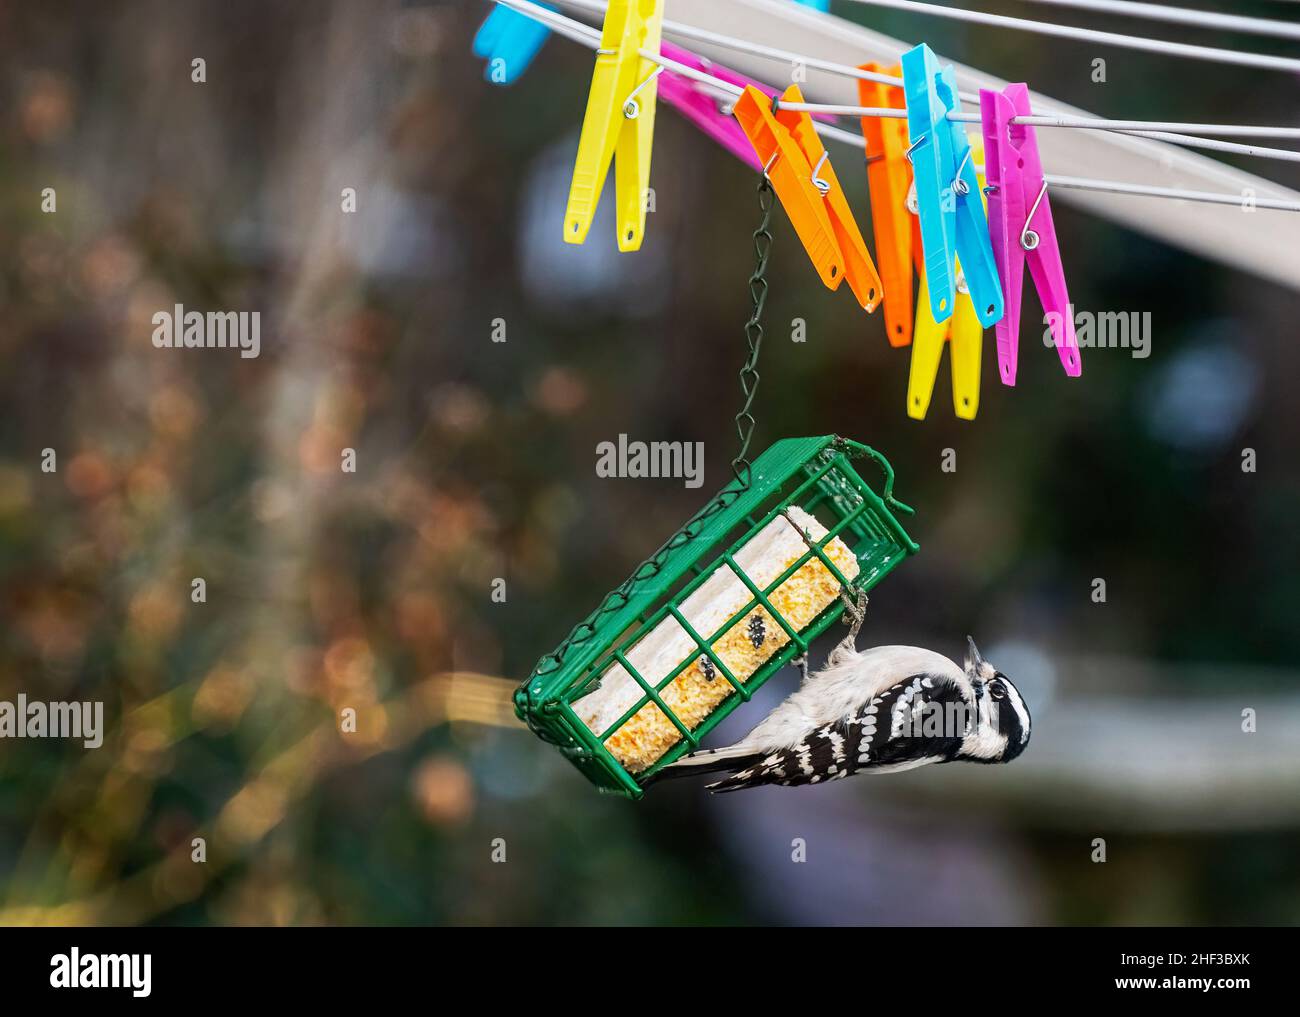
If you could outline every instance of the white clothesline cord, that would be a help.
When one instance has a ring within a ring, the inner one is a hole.
[[[1300,139],[1300,128],[1286,128],[1128,121],[1075,117],[1030,115],[1014,117],[1012,122],[1026,125],[1105,130],[1206,150],[1286,161],[1300,161],[1300,152],[1219,142],[1178,132],[1189,132],[1238,136],[1262,136]],[[664,31],[784,61],[802,61],[830,72],[901,86],[902,79],[752,43],[665,20]],[[905,110],[817,104],[786,104],[790,108],[818,113],[905,118]],[[559,0],[562,4],[602,14],[607,5],[601,0]],[[972,113],[953,113],[948,116],[954,122],[981,123],[980,115]],[[597,29],[575,22],[569,22],[595,37]],[[962,99],[979,104],[978,94],[961,93]],[[687,76],[701,79],[690,68],[675,69]],[[728,86],[729,94],[739,94],[733,86]]]
[[[1202,138],[1192,138],[1185,135],[1155,131],[1124,130],[1111,127],[1110,131],[1149,139],[1162,141],[1186,147],[1285,161],[1300,162],[1300,152],[1289,150],[1247,145]]]
[[[1094,125],[1086,125],[1077,118],[1067,126],[1095,129],[1153,139],[1189,147],[1284,161],[1300,162],[1300,151],[1239,144],[1175,133],[1145,129],[1150,125],[1144,122],[1097,120]],[[782,108],[818,114],[905,119],[906,111],[893,108],[880,108],[781,101]],[[1021,116],[1013,118],[1012,122],[1040,126],[1059,126],[1053,117]],[[982,115],[974,113],[953,113],[948,116],[949,122],[982,124]],[[1176,125],[1188,129],[1198,125]]]
[[[665,18],[662,22],[662,30],[666,34],[690,40],[710,43],[740,52],[786,62],[800,62],[805,66],[844,76],[894,85],[901,85],[901,78],[804,55],[748,41]],[[552,0],[560,5],[603,15],[607,8],[606,0]],[[962,93],[962,98],[968,101],[978,101],[978,95]]]
[[[1109,183],[1090,179],[1051,174],[1045,174],[1044,179],[1050,186],[1068,189],[1079,189],[1125,195],[1154,196],[1233,206],[1244,209],[1255,208],[1288,211],[1300,211],[1300,203],[1274,199],[1253,197],[1248,201],[1246,196],[1211,192],[1185,190],[1114,182]]]
[[[1027,19],[985,13],[907,0],[848,0],[854,3],[936,16],[1059,37],[1098,43],[1162,54],[1292,73],[1300,72],[1300,59],[1195,45],[1034,21]]]
[[[1200,192],[1073,177],[1049,177],[1048,183],[1065,180],[1060,186],[1111,193],[1126,193],[1243,206],[1247,204],[1245,196],[1211,192]],[[595,50],[600,47],[600,32],[527,0],[489,0],[541,21],[563,36]],[[729,96],[739,96],[742,91],[739,87],[646,49],[639,49],[641,56],[674,72],[707,85]],[[814,122],[815,129],[824,136],[853,145],[859,150],[865,151],[863,136],[827,124]],[[1257,208],[1300,212],[1300,203],[1278,199],[1257,198],[1250,203]],[[815,105],[789,103],[786,108],[796,109]],[[891,116],[898,116],[899,110],[881,110]]]
[[[1300,39],[1300,25],[1269,19],[1202,11],[1126,0],[1022,0],[1022,2],[1047,4],[1144,19],[1288,39]]]
[[[1179,134],[1300,140],[1300,127],[1201,124],[1040,115],[1014,116],[1012,123],[1034,126],[1105,130],[1126,133],[1149,131],[1171,132]],[[665,33],[787,63],[797,62],[805,66],[847,77],[869,80],[901,87],[901,78],[820,59],[665,20],[662,27]],[[860,107],[808,104],[808,110],[833,115],[875,115],[904,118],[905,111],[891,109],[864,113]],[[554,0],[562,5],[604,15],[607,5],[603,0]],[[949,114],[950,121],[980,123],[979,114]],[[978,93],[960,92],[962,101],[979,104]],[[598,30],[566,18],[566,23],[599,34]]]
[[[1219,192],[1197,191],[1150,185],[1135,184],[1045,173],[1044,179],[1048,186],[1114,194],[1165,198],[1248,208],[1300,212],[1300,202]],[[827,124],[815,123],[816,130],[823,136],[859,149],[863,146],[863,136]]]
[[[1120,133],[1215,151],[1289,161],[1300,162],[1300,151],[1259,147],[1203,138],[1193,138],[1178,134],[1144,130],[1129,130],[1116,125],[1123,122],[1097,121],[1097,128],[1113,133]],[[878,108],[800,103],[781,101],[781,108],[832,115],[850,115],[905,119],[907,111],[894,108]],[[695,79],[724,102],[734,100],[742,91],[731,83]],[[977,114],[950,115],[952,121],[982,124],[982,117]],[[1035,118],[1029,117],[1012,118],[1012,122],[1026,122]]]

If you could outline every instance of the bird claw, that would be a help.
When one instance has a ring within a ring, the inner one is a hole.
[[[851,599],[847,590],[841,589],[840,598],[844,604],[847,617],[845,623],[851,625],[855,637],[865,618],[865,612],[870,600],[865,590],[857,591],[856,602]]]
[[[849,625],[849,632],[832,653],[832,658],[845,654],[855,653],[857,637],[865,618],[865,612],[869,602],[866,591],[862,590],[857,591],[856,603],[851,599],[847,590],[841,588],[840,597],[845,607],[845,623]]]

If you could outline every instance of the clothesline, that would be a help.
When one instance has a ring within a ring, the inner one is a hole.
[[[1167,198],[1241,207],[1245,202],[1241,194],[1199,191],[1151,185],[1143,185],[1054,174],[1044,174],[1044,179],[1049,186],[1063,188],[1126,195]],[[818,133],[825,137],[853,146],[860,151],[863,147],[862,135],[826,124],[814,123]],[[1271,210],[1300,212],[1300,203],[1281,199],[1255,198],[1251,203],[1254,207]]]
[[[1153,130],[1184,132],[1189,134],[1290,139],[1300,139],[1300,128],[1265,126],[1196,124],[1033,115],[1013,118],[1013,122],[1037,127],[1071,127],[1120,131]],[[802,65],[842,76],[873,81],[902,87],[902,78],[759,44],[665,19],[662,24],[664,33],[682,38],[709,43],[737,51],[787,62],[798,62]],[[603,0],[555,0],[562,5],[604,15],[607,5]],[[978,93],[959,92],[964,102],[979,103]],[[968,122],[979,122],[977,115],[951,114],[950,119],[968,118]],[[567,18],[572,26],[593,31],[597,30]],[[905,116],[903,111],[891,110],[882,115]],[[826,107],[822,112],[832,113],[834,107]]]
[[[1101,121],[1095,129],[1163,141],[1187,147],[1281,161],[1300,162],[1300,151],[1242,144],[1148,129],[1132,129],[1121,126],[1122,121]],[[893,108],[878,108],[807,103],[781,102],[782,108],[825,115],[843,115],[880,117],[906,119],[906,111]],[[978,113],[954,113],[946,118],[953,122],[979,124],[983,121]],[[1049,120],[1053,118],[1014,117],[1012,122],[1025,123],[1038,119]],[[1036,125],[1032,126],[1061,126],[1052,123]],[[1187,129],[1197,125],[1180,125]],[[1081,127],[1076,123],[1068,126]]]
[[[1164,197],[1173,199],[1242,206],[1246,203],[1243,195],[1196,191],[1076,177],[1062,177],[1046,175],[1047,183],[1069,188],[1109,193]],[[559,34],[594,50],[599,48],[601,34],[597,30],[540,6],[528,0],[492,0],[543,22]],[[641,56],[675,73],[703,83],[727,95],[736,96],[742,92],[737,86],[679,63],[652,50],[639,50]],[[862,135],[816,121],[815,126],[820,134],[838,141],[854,145],[860,151],[865,151]],[[1259,197],[1251,199],[1251,205],[1256,208],[1284,211],[1300,211],[1300,202]],[[824,112],[829,111],[816,104],[791,104],[787,108]],[[880,110],[881,114],[898,115],[899,110]],[[1016,122],[1032,118],[1014,118]],[[868,111],[859,115],[873,115]]]
[[[1021,2],[1047,4],[1144,19],[1236,32],[1300,40],[1300,25],[1269,19],[1211,12],[1124,0],[1023,0]]]
[[[1217,144],[1192,135],[1216,135],[1222,137],[1253,137],[1300,140],[1300,128],[1264,126],[1180,123],[1039,115],[1014,117],[1013,123],[1032,126],[1100,130],[1144,136],[1186,146],[1289,161],[1300,161],[1300,153],[1287,150]],[[662,26],[666,34],[785,62],[793,62],[842,76],[902,87],[901,78],[829,61],[763,45],[664,19]],[[906,118],[905,111],[897,109],[874,109],[852,106],[817,104],[790,104],[789,108],[816,113]],[[562,5],[603,15],[607,5],[603,0],[558,0]],[[980,123],[979,114],[953,113],[947,118],[956,122]],[[599,36],[598,30],[567,18],[572,26]],[[979,104],[977,93],[959,92],[962,101]],[[560,17],[542,8],[542,13]],[[586,39],[569,35],[578,42]]]
[[[1040,22],[1016,17],[979,12],[908,0],[847,0],[857,4],[894,9],[1058,37],[1093,42],[1173,56],[1300,74],[1300,59],[1275,55],[1254,53],[1168,41],[1077,27]]]

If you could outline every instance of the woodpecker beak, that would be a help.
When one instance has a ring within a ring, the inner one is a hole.
[[[981,654],[972,637],[968,635],[968,651],[966,661],[967,670],[973,670],[978,672],[984,662]]]

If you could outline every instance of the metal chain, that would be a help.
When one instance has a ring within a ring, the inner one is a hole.
[[[745,327],[748,355],[739,373],[739,378],[744,401],[734,420],[741,447],[731,465],[735,477],[742,489],[748,489],[751,482],[751,464],[747,456],[756,421],[751,409],[760,380],[757,363],[764,333],[761,320],[769,286],[765,278],[772,241],[772,235],[769,229],[775,195],[767,175],[763,173],[758,186],[759,203],[762,214],[761,223],[753,235],[756,268],[748,281],[752,306],[751,315]]]
[[[710,518],[728,507],[751,486],[751,465],[747,455],[755,424],[752,406],[760,379],[757,363],[764,331],[761,322],[768,286],[765,278],[772,240],[769,227],[776,196],[765,172],[757,185],[762,219],[753,236],[756,265],[749,282],[752,305],[751,314],[745,328],[749,354],[739,373],[744,403],[735,420],[741,447],[731,464],[736,482],[728,485],[637,568],[621,586],[610,592],[593,612],[575,626],[557,649],[541,658],[525,685],[562,667],[569,652],[592,638],[606,618],[628,604],[639,585],[657,576],[672,553],[695,539]],[[850,457],[869,455],[883,467],[886,476],[884,498],[886,505],[910,513],[911,509],[892,496],[893,474],[889,464],[874,450],[837,439],[833,447],[822,454],[843,454]],[[866,596],[853,606],[844,590],[840,592],[853,623],[852,638],[861,622]],[[552,740],[529,713],[529,725],[541,738]],[[796,526],[806,542],[809,536]]]
[[[749,353],[739,375],[745,402],[735,419],[741,445],[732,467],[737,483],[727,486],[652,555],[642,563],[620,587],[610,593],[588,617],[577,624],[557,649],[540,660],[526,684],[561,667],[569,651],[591,639],[606,616],[621,609],[629,602],[636,587],[657,575],[672,552],[693,540],[711,517],[726,508],[749,487],[751,466],[747,454],[755,425],[751,408],[760,379],[757,362],[763,336],[761,320],[768,287],[765,277],[772,239],[769,229],[775,194],[765,173],[757,186],[763,219],[753,235],[756,266],[749,282],[753,310],[745,329]],[[530,715],[529,724],[543,739],[550,740]]]

